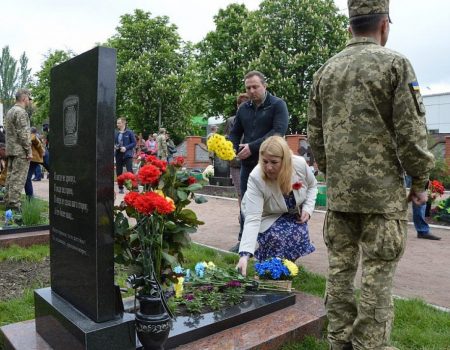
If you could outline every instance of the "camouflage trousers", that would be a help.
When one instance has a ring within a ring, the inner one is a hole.
[[[17,209],[20,208],[20,196],[24,187],[29,169],[30,163],[27,159],[18,157],[8,157],[7,168],[6,186],[5,187],[6,191],[5,200],[5,204],[6,208],[13,208]]]
[[[338,212],[328,210],[324,226],[324,240],[328,249],[329,271],[326,290],[325,303],[329,323],[328,328],[328,341],[332,350],[351,349],[393,349],[388,346],[393,318],[392,283],[397,264],[404,251],[407,231],[406,213],[382,214],[367,214]],[[355,298],[354,281],[360,259],[362,269],[361,292],[358,305]]]

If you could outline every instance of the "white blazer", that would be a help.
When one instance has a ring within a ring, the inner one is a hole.
[[[239,249],[239,252],[247,252],[254,254],[256,247],[258,233],[266,231],[280,216],[288,211],[282,192],[277,182],[263,180],[263,171],[259,164],[258,164],[251,173],[248,180],[247,190],[242,201],[241,208],[245,217],[244,227]],[[298,210],[306,211],[311,217],[314,210],[317,193],[317,182],[314,175],[303,157],[299,156],[293,155],[293,167],[294,169],[291,181],[293,185],[298,182],[302,182],[302,187],[298,190],[293,190]]]

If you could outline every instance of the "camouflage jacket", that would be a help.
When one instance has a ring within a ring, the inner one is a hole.
[[[168,151],[166,137],[164,134],[159,134],[157,137],[157,155],[162,158],[167,158],[168,156]]]
[[[4,123],[6,142],[6,155],[9,156],[23,157],[24,158],[32,155],[31,146],[30,121],[29,120],[28,114],[24,108],[16,104],[7,112]]]
[[[320,170],[326,173],[328,202],[328,208],[336,211],[366,213],[391,213],[404,212],[407,208],[406,193],[404,183],[404,171],[413,178],[412,189],[417,192],[423,192],[428,180],[429,172],[434,167],[434,158],[427,148],[427,133],[424,106],[414,71],[409,61],[402,55],[379,45],[372,38],[358,37],[351,40],[345,49],[326,62],[314,75],[309,104],[308,137]]]

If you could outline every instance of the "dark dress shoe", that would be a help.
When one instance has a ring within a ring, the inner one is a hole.
[[[441,237],[436,236],[432,234],[428,233],[429,234],[419,234],[418,233],[417,238],[423,239],[434,240],[441,240]]]

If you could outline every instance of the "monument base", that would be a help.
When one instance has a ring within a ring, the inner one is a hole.
[[[231,178],[227,177],[214,177],[214,176],[209,179],[209,181],[210,185],[223,186],[233,186]]]
[[[230,324],[229,328],[182,345],[176,340],[180,336],[175,329],[171,332],[174,343],[167,345],[166,350],[176,345],[178,350],[190,350],[207,349],[212,350],[235,349],[248,350],[260,349],[271,350],[278,349],[288,342],[300,340],[307,336],[322,337],[326,318],[322,299],[317,297],[301,293],[295,293],[295,304],[244,323],[238,325]],[[23,322],[7,325],[0,328],[7,350],[14,349],[20,350],[24,349],[49,350],[53,348],[36,332],[35,319]],[[182,321],[180,326],[198,332],[200,323],[207,320],[194,319]],[[109,349],[108,344],[98,349]],[[73,349],[68,346],[61,349]],[[198,338],[194,335],[193,339]],[[214,318],[210,321],[214,322]]]
[[[132,350],[136,349],[135,327],[134,314],[124,313],[123,317],[119,319],[100,323],[95,322],[80,312],[72,305],[52,291],[51,288],[44,288],[35,291],[35,299],[36,331],[53,349],[69,349],[73,350],[92,349],[103,349]]]

